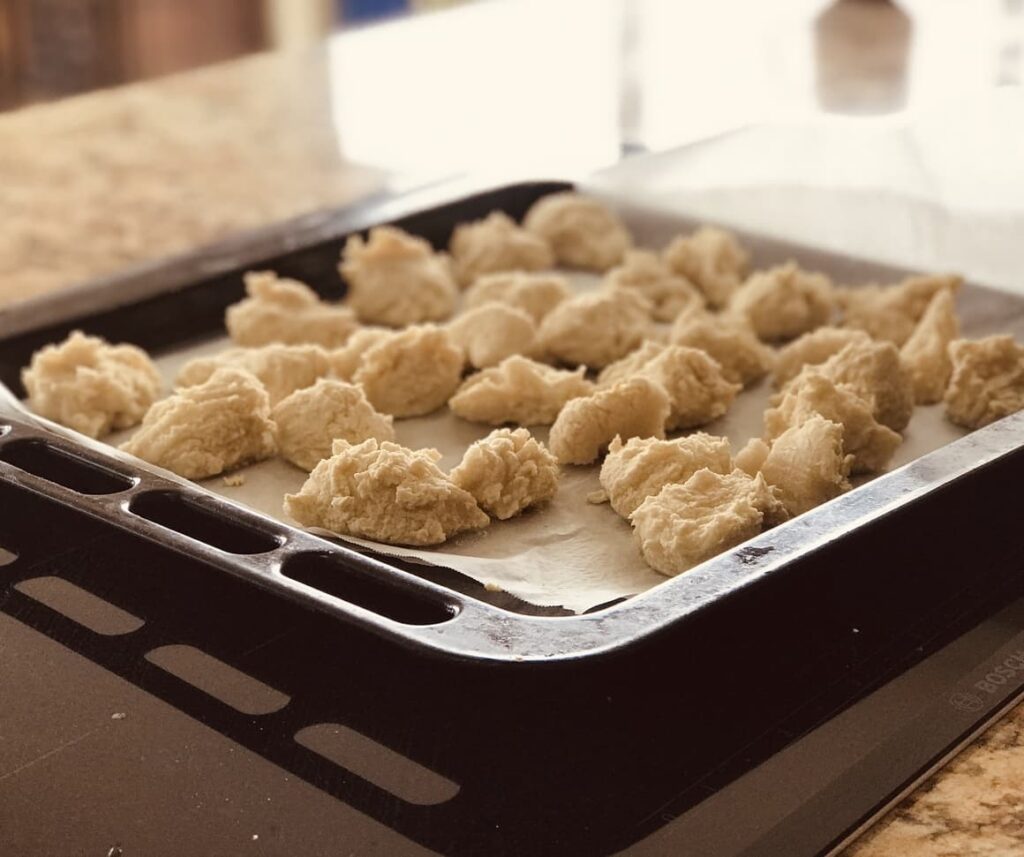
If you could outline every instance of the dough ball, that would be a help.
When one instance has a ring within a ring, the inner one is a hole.
[[[963,279],[956,275],[921,275],[908,277],[895,286],[868,285],[836,289],[837,300],[843,311],[843,322],[845,326],[866,331],[874,338],[902,346],[908,339],[933,298],[940,290],[958,291]]]
[[[784,431],[773,443],[760,469],[766,481],[777,490],[779,497],[790,516],[799,515],[851,489],[848,477],[854,456],[844,453],[844,427],[819,415],[813,415],[805,421]]]
[[[598,373],[597,384],[601,387],[608,387],[634,376],[645,366],[662,353],[668,347],[663,343],[653,340],[646,340],[640,347],[623,357],[608,365]]]
[[[188,387],[203,383],[218,369],[224,367],[242,368],[257,377],[266,389],[272,406],[298,389],[310,386],[329,371],[328,353],[317,345],[293,345],[271,344],[257,348],[238,348],[230,349],[210,357],[195,358],[184,365],[178,374],[176,384],[180,387]]]
[[[554,267],[554,254],[544,239],[520,227],[504,213],[495,210],[484,219],[459,225],[454,230],[449,247],[456,277],[463,286],[467,286],[483,274],[505,271],[535,271]]]
[[[451,341],[465,350],[467,361],[475,368],[493,367],[511,355],[533,356],[538,348],[536,326],[532,317],[524,311],[501,303],[494,302],[481,305],[460,315],[447,326]]]
[[[607,375],[598,379],[603,387],[610,378],[645,377],[661,385],[669,395],[671,410],[665,427],[669,430],[691,428],[706,424],[726,413],[741,387],[726,380],[721,366],[703,350],[677,345],[665,346],[655,343],[646,343],[642,348],[606,369]],[[651,356],[641,363],[644,353]],[[628,362],[629,374],[623,372]]]
[[[584,365],[599,369],[619,359],[640,345],[650,329],[649,312],[650,305],[641,295],[625,290],[602,290],[579,295],[559,304],[546,316],[541,324],[539,334],[541,345],[553,358],[571,365]]]
[[[655,320],[667,322],[674,320],[683,309],[694,305],[703,307],[704,302],[703,295],[691,282],[668,267],[656,252],[645,250],[630,250],[626,254],[622,264],[609,271],[605,278],[605,286],[609,288],[635,289],[650,302],[652,315]]]
[[[273,271],[247,272],[244,279],[248,297],[228,307],[225,316],[226,328],[232,340],[240,346],[255,347],[277,342],[288,344],[318,344],[326,348],[336,348],[343,345],[358,325],[351,309],[323,302],[313,290],[303,283],[293,279],[279,278]]]
[[[559,370],[520,356],[511,356],[495,367],[474,374],[465,380],[449,402],[450,409],[460,417],[469,421],[495,425],[514,423],[526,426],[537,425],[551,425],[565,404],[572,399],[589,395],[594,389],[594,385],[584,378],[584,368],[580,367],[574,371]]]
[[[352,379],[364,388],[367,398],[377,410],[400,418],[426,415],[443,406],[459,385],[465,357],[461,349],[452,343],[446,331],[430,325],[421,325],[398,332],[369,347]]]
[[[466,310],[490,302],[499,302],[526,311],[538,323],[556,306],[573,295],[566,278],[562,275],[549,273],[534,273],[513,271],[485,275],[477,279],[465,293],[463,304]]]
[[[371,438],[357,445],[340,439],[333,443],[333,455],[317,464],[299,492],[285,496],[284,511],[300,525],[396,545],[424,546],[440,544],[460,532],[488,526],[489,519],[469,493],[456,485],[436,466],[442,455],[433,449],[411,450],[396,444]]]
[[[772,366],[774,357],[772,350],[761,342],[744,320],[726,315],[715,315],[699,310],[687,310],[680,314],[673,326],[669,338],[671,343],[704,350],[720,364],[724,375],[728,381],[747,386],[764,376]]]
[[[105,340],[74,331],[60,344],[46,346],[34,354],[28,367],[21,372],[30,408],[38,414],[93,438],[98,438],[116,429],[128,428],[139,423],[160,392],[162,384],[160,374],[146,353],[138,347],[126,344],[110,345]]]
[[[851,343],[866,344],[871,342],[871,337],[862,330],[824,326],[804,334],[778,351],[774,360],[773,377],[774,383],[780,387],[796,376],[806,365],[816,365],[822,363]]]
[[[513,430],[504,428],[492,431],[487,437],[477,441],[468,448],[461,462],[450,474],[451,480],[458,486],[469,492],[485,512],[500,520],[508,519],[528,508],[551,499],[558,489],[559,466],[556,458],[524,428]]]
[[[349,236],[344,248],[339,270],[348,286],[347,302],[362,322],[397,327],[447,319],[454,311],[458,290],[446,255],[434,253],[429,243],[394,227],[381,226],[370,229],[368,242],[358,235]]]
[[[997,335],[978,340],[955,340],[949,347],[953,370],[944,398],[947,416],[956,424],[972,429],[979,428],[1024,408],[1024,347],[1016,343],[1011,335]]]
[[[745,277],[748,265],[748,255],[731,232],[719,228],[703,226],[690,235],[680,236],[673,240],[664,251],[663,257],[670,268],[685,277],[702,291],[709,306],[716,308],[724,307]]]
[[[528,231],[544,239],[553,250],[557,262],[568,267],[603,272],[620,262],[626,251],[632,247],[632,239],[626,227],[616,214],[599,201],[570,192],[547,195],[534,203],[525,216],[523,224]]]
[[[863,398],[871,403],[877,420],[895,431],[903,431],[909,423],[914,408],[914,395],[910,378],[901,363],[899,353],[893,344],[886,342],[874,342],[867,344],[850,344],[815,369],[838,384],[848,384]]]
[[[823,274],[805,271],[792,262],[767,270],[753,273],[740,288],[733,293],[730,302],[730,310],[734,314],[747,319],[757,336],[764,341],[788,340],[828,323],[832,315],[835,304],[831,280]]]
[[[589,464],[597,460],[601,453],[616,436],[628,439],[632,437],[664,437],[664,427],[670,411],[670,402],[667,394],[661,385],[646,378],[636,377],[598,391],[589,396],[571,400],[563,407],[550,431],[549,446],[560,462],[568,464]]]
[[[617,437],[613,439],[600,471],[600,483],[608,497],[612,508],[623,517],[628,518],[646,498],[658,494],[666,484],[686,482],[696,471],[706,468],[717,473],[726,474],[732,471],[729,440],[699,432],[688,436],[672,440],[633,437],[624,443]]]
[[[253,374],[237,367],[219,367],[202,383],[184,388],[150,408],[137,432],[120,447],[123,451],[189,479],[203,479],[246,464],[266,459],[275,453],[275,426],[270,416],[270,402],[264,386]]]
[[[760,472],[769,453],[770,447],[762,438],[752,438],[739,450],[734,459],[734,466],[751,476],[755,476]]]
[[[657,571],[668,576],[679,574],[758,535],[763,529],[784,521],[788,515],[775,492],[760,475],[752,478],[739,469],[725,475],[702,468],[684,483],[668,484],[657,494],[646,499],[631,515],[635,536],[645,561]]]
[[[897,432],[879,423],[875,418],[871,402],[865,399],[852,387],[846,384],[837,384],[811,366],[794,379],[776,399],[774,407],[764,413],[765,439],[774,440],[790,427],[797,426],[816,415],[843,426],[844,451],[854,457],[850,467],[854,473],[877,472],[885,468],[902,439]]]
[[[342,381],[321,379],[312,386],[298,390],[279,402],[272,410],[272,416],[277,428],[278,447],[281,455],[299,468],[310,471],[323,459],[331,456],[332,442],[336,439],[343,439],[355,445],[371,437],[379,441],[394,441],[394,431],[391,416],[379,414],[367,400],[362,388]]]
[[[331,351],[328,356],[331,372],[339,379],[349,381],[353,378],[362,361],[363,357],[370,347],[392,336],[395,332],[387,328],[379,327],[362,327],[355,331],[346,344],[342,347]]]
[[[900,358],[911,380],[916,404],[931,404],[941,401],[952,373],[952,361],[948,352],[949,344],[960,336],[959,320],[956,314],[954,292],[948,288],[936,293],[914,331],[900,351]]]

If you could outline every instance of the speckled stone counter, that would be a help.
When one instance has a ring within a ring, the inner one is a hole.
[[[381,172],[347,162],[331,117],[329,84],[324,54],[315,52],[282,56],[259,56],[159,81],[106,91],[0,116],[0,305],[59,288],[144,261],[178,253],[236,232],[320,208],[355,201],[383,184]],[[1024,854],[1024,707],[1019,707],[908,798],[846,852],[848,857]]]

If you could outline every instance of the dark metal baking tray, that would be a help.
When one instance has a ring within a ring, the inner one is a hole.
[[[258,721],[238,719],[137,667],[138,653],[155,644],[151,636],[92,645],[88,656],[195,714],[222,732],[412,837],[447,853],[608,853],[642,838],[959,635],[1019,595],[1023,557],[1015,504],[1007,502],[1024,474],[1024,417],[1017,415],[983,429],[628,601],[583,616],[542,617],[517,614],[259,515],[194,487],[133,467],[18,416],[0,418],[0,492],[3,496],[3,541],[19,558],[0,570],[6,588],[1,606],[61,639],[62,626],[11,589],[16,582],[57,566],[89,589],[163,620],[231,663],[242,649],[224,633],[233,604],[250,622],[309,626],[250,669],[303,702]],[[166,265],[143,269],[60,298],[23,304],[0,315],[0,379],[20,393],[18,373],[34,350],[76,328],[158,352],[221,332],[224,307],[242,297],[241,272],[258,266],[303,279],[329,298],[343,293],[334,265],[347,233],[393,221],[443,247],[454,224],[500,209],[518,218],[539,196],[568,186],[554,181],[497,188],[452,201],[448,186],[297,221]],[[301,720],[329,714],[461,783],[458,797],[439,806],[419,807],[399,803],[355,777],[324,773],[300,750],[266,739],[268,734],[290,737]],[[841,278],[896,277],[898,270],[747,235],[758,264],[794,256]],[[968,332],[1021,328],[1022,299],[969,285],[961,303]],[[330,664],[366,694],[365,710],[316,691]],[[875,795],[843,817],[847,830],[887,795]],[[611,776],[628,787],[599,788]],[[971,721],[992,715],[987,705]]]

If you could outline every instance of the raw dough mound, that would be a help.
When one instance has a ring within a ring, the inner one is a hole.
[[[629,290],[602,290],[579,295],[559,304],[546,316],[541,324],[539,334],[542,347],[553,357],[570,365],[584,365],[599,369],[619,359],[640,345],[650,329],[649,304],[641,295]]]
[[[526,311],[538,323],[556,306],[573,295],[566,278],[560,274],[517,272],[504,272],[481,276],[465,293],[463,304],[467,309],[479,306],[485,303],[495,301]]]
[[[779,497],[790,516],[799,515],[851,489],[848,477],[854,456],[844,454],[844,430],[842,426],[819,415],[814,415],[802,423],[786,430],[773,443],[760,469],[766,481],[778,490]]]
[[[914,331],[901,350],[900,357],[913,385],[915,402],[919,404],[931,404],[941,401],[952,372],[952,361],[948,352],[948,345],[960,335],[959,321],[956,314],[954,292],[944,288],[935,295]]]
[[[978,340],[956,340],[948,347],[954,370],[944,397],[947,415],[953,422],[971,429],[979,428],[1024,408],[1024,347],[1016,343],[1011,335],[997,335]]]
[[[791,427],[796,426],[817,415],[843,426],[844,451],[854,457],[851,465],[853,473],[876,472],[882,470],[889,461],[902,440],[901,435],[875,420],[871,403],[863,398],[853,387],[845,384],[837,384],[811,366],[796,377],[775,400],[775,406],[764,414],[765,438],[772,441]]]
[[[649,378],[662,386],[669,395],[671,410],[665,427],[669,430],[691,428],[705,424],[725,414],[742,386],[727,381],[717,361],[702,350],[678,345],[666,346],[635,372],[633,376]]]
[[[329,353],[328,357],[332,373],[341,380],[350,381],[358,369],[363,357],[370,347],[382,341],[395,334],[391,329],[380,327],[362,327],[355,331],[345,345]]]
[[[342,439],[354,444],[372,438],[381,441],[394,441],[393,417],[376,412],[360,387],[340,381],[321,379],[315,385],[296,391],[277,404],[271,412],[277,427],[278,446],[281,455],[289,461],[308,472],[321,460],[331,456],[332,441]]]
[[[463,286],[467,286],[483,274],[504,271],[533,271],[554,267],[554,255],[545,240],[519,226],[505,214],[495,210],[484,219],[456,226],[449,245],[450,252],[456,277]]]
[[[701,310],[687,310],[680,314],[673,326],[669,338],[672,343],[700,349],[706,352],[720,364],[726,380],[746,386],[763,377],[771,368],[774,356],[772,350],[760,341],[743,319],[722,315],[713,315]]]
[[[627,519],[647,497],[657,495],[666,484],[684,482],[700,469],[706,468],[717,473],[726,474],[732,471],[729,439],[698,433],[672,440],[633,437],[624,444],[619,437],[613,439],[600,471],[600,483],[616,512]]]
[[[547,195],[537,201],[528,211],[523,222],[524,228],[548,241],[558,263],[571,267],[603,272],[620,262],[633,243],[629,232],[617,215],[599,201],[569,192]]]
[[[649,301],[652,307],[652,316],[655,320],[668,322],[674,320],[683,309],[690,306],[704,306],[703,294],[686,278],[673,272],[654,251],[646,250],[631,250],[626,253],[623,263],[609,271],[605,278],[605,285],[609,288],[635,289]]]
[[[893,344],[886,342],[873,342],[868,344],[850,344],[814,369],[839,384],[848,384],[863,398],[872,404],[875,417],[879,422],[898,432],[906,428],[912,415],[914,406],[914,394],[910,378],[901,363],[899,353]]]
[[[664,344],[654,340],[646,340],[640,347],[602,369],[597,376],[597,382],[599,387],[609,387],[619,382],[635,375],[645,366],[658,356],[668,347]]]
[[[487,437],[477,441],[468,448],[460,464],[451,472],[450,477],[455,484],[472,494],[481,508],[490,515],[500,520],[508,519],[528,508],[548,500],[554,496],[558,488],[559,466],[556,458],[524,428],[513,430],[504,428],[492,431]]]
[[[702,291],[708,304],[715,308],[724,307],[745,276],[748,264],[748,255],[731,232],[719,228],[703,226],[690,235],[680,236],[673,240],[665,250],[663,256],[670,268],[685,277]]]
[[[876,339],[889,341],[901,347],[908,339],[933,298],[941,290],[957,291],[962,283],[962,278],[956,275],[920,275],[908,277],[895,286],[869,285],[837,289],[837,301],[842,308],[845,326],[863,330]]]
[[[372,438],[356,445],[338,439],[333,445],[333,455],[316,466],[298,493],[284,496],[284,511],[302,526],[322,528],[338,534],[355,536],[391,544],[421,546],[440,544],[457,533],[486,526],[490,521],[469,493],[455,485],[436,465],[442,455],[433,449],[411,450],[391,442],[379,442]]]
[[[734,466],[751,476],[757,475],[761,470],[770,451],[770,446],[760,438],[751,438],[739,451],[734,458]]]
[[[464,362],[463,351],[451,342],[447,332],[432,325],[413,326],[396,333],[371,346],[365,353],[352,381],[364,387],[367,397],[377,410],[398,417],[410,417],[428,414],[443,406],[459,385]]]
[[[298,389],[310,386],[319,378],[327,374],[329,367],[327,352],[317,345],[293,345],[271,344],[257,348],[239,348],[229,349],[210,357],[195,358],[184,365],[178,374],[176,384],[180,387],[187,387],[203,383],[218,369],[224,367],[242,368],[256,376],[266,389],[272,406]]]
[[[805,271],[799,268],[795,262],[791,262],[768,270],[753,273],[739,289],[733,293],[730,303],[732,312],[747,319],[758,337],[765,341],[788,340],[828,323],[835,305],[832,284],[829,278],[823,274]]]
[[[204,479],[245,464],[266,459],[275,453],[275,426],[270,417],[270,404],[266,390],[254,375],[239,367],[219,367],[202,383],[182,389],[151,407],[137,432],[120,447],[124,451],[188,479]]]
[[[128,428],[137,424],[160,393],[162,382],[158,371],[146,353],[136,346],[125,344],[111,345],[101,338],[84,335],[81,331],[74,331],[60,344],[46,346],[34,354],[28,367],[22,371],[22,380],[28,395],[28,405],[38,414],[96,439],[116,429]]]
[[[511,355],[534,355],[537,350],[537,329],[532,317],[524,311],[501,303],[489,302],[460,315],[448,325],[447,330],[452,342],[464,349],[468,362],[475,368],[493,367]]]
[[[668,484],[657,494],[646,499],[631,515],[634,532],[644,559],[656,571],[669,576],[674,576],[756,536],[765,528],[784,521],[788,515],[773,490],[761,475],[752,478],[739,469],[723,475],[702,468],[684,483]]]
[[[854,329],[825,326],[804,334],[778,351],[775,358],[773,373],[773,379],[776,386],[780,387],[796,376],[806,365],[816,365],[822,363],[851,343],[866,344],[871,342],[871,337],[863,331]]]
[[[351,236],[345,244],[339,269],[348,286],[347,302],[363,322],[397,327],[449,318],[454,310],[458,292],[448,258],[443,254],[435,254],[428,242],[394,227],[380,226],[370,230],[368,242],[358,235]]]
[[[584,378],[584,368],[580,367],[574,371],[558,370],[521,356],[512,356],[497,366],[472,375],[464,381],[449,403],[451,410],[463,419],[494,425],[517,423],[521,425],[551,425],[568,400],[591,394],[595,386]]]
[[[353,312],[349,308],[323,302],[312,289],[300,281],[278,277],[273,271],[247,272],[244,279],[248,297],[228,307],[225,316],[226,328],[232,340],[240,346],[253,347],[277,342],[288,344],[318,344],[326,348],[337,348],[344,344],[358,325]]]
[[[608,389],[599,390],[590,396],[571,400],[562,409],[550,431],[549,446],[560,462],[571,464],[588,464],[594,462],[611,441],[617,436],[628,439],[632,437],[664,437],[664,426],[670,410],[669,398],[661,385],[646,378],[636,377],[619,383]]]

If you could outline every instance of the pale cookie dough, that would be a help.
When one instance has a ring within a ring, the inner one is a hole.
[[[729,439],[698,432],[691,435],[672,440],[633,437],[624,444],[619,437],[613,439],[600,471],[600,483],[614,510],[627,519],[646,498],[658,494],[666,484],[684,482],[700,469],[706,468],[714,472],[724,474],[732,471]]]
[[[570,192],[547,195],[534,203],[525,216],[523,226],[529,231],[545,240],[551,247],[558,263],[571,267],[603,272],[620,262],[633,243],[629,232],[618,216],[599,201]]]
[[[777,489],[779,498],[791,516],[799,515],[849,490],[851,486],[848,477],[854,457],[844,452],[844,430],[842,426],[815,414],[800,424],[786,430],[773,443],[759,471],[769,484]]]
[[[244,279],[248,297],[228,307],[225,314],[225,324],[231,339],[240,346],[253,347],[277,342],[288,344],[317,344],[327,348],[336,348],[343,345],[358,325],[354,313],[347,307],[323,302],[311,288],[300,281],[278,277],[273,271],[246,272]]]
[[[329,352],[328,357],[331,371],[336,378],[346,381],[350,381],[358,369],[366,352],[374,345],[394,335],[395,331],[388,328],[378,327],[363,327],[356,330],[344,346]]]
[[[597,383],[599,387],[608,387],[637,374],[641,369],[666,350],[667,346],[663,343],[653,340],[646,340],[640,347],[602,369],[597,375]]]
[[[400,418],[427,415],[443,406],[459,385],[465,358],[462,349],[452,343],[446,331],[429,324],[407,328],[371,346],[365,353],[352,381],[364,387],[367,398],[377,410]]]
[[[447,256],[435,253],[428,242],[394,227],[380,226],[370,230],[368,242],[358,235],[350,236],[345,245],[338,269],[348,286],[347,302],[362,322],[397,327],[446,319],[454,312],[458,291]]]
[[[843,322],[845,326],[866,331],[874,338],[891,342],[901,347],[910,336],[935,294],[943,290],[958,291],[963,279],[956,275],[920,275],[908,277],[895,286],[869,285],[836,289],[837,300],[843,311]]]
[[[253,374],[236,367],[218,367],[204,383],[184,388],[150,408],[137,432],[120,447],[123,451],[189,479],[203,479],[246,464],[266,459],[275,453],[275,426],[270,416],[270,402],[265,388]]]
[[[703,295],[691,282],[668,267],[655,251],[637,249],[626,252],[623,263],[607,273],[604,283],[607,288],[635,289],[651,303],[653,319],[666,322],[673,321],[683,309],[693,305],[704,306]]]
[[[497,429],[468,448],[461,462],[450,474],[452,482],[470,493],[485,512],[501,521],[510,518],[526,509],[551,499],[557,491],[560,472],[557,459],[523,427],[515,430]]]
[[[734,466],[751,476],[758,475],[770,451],[770,446],[762,438],[751,438],[736,454],[734,458]]]
[[[286,459],[307,472],[313,469],[320,460],[331,456],[332,441],[342,439],[354,444],[372,438],[381,441],[393,441],[395,437],[392,416],[379,414],[368,401],[362,388],[342,381],[322,379],[312,386],[296,391],[277,404],[272,411],[272,417],[276,425],[279,453]]]
[[[849,384],[860,396],[872,404],[875,417],[879,422],[898,432],[903,431],[909,423],[914,407],[914,394],[910,378],[901,363],[898,350],[890,342],[873,342],[869,344],[850,344],[814,369],[838,384]]]
[[[526,311],[538,323],[559,304],[573,295],[567,279],[560,274],[524,272],[503,272],[482,276],[464,293],[463,306],[468,309],[495,301]]]
[[[503,212],[494,211],[484,219],[456,226],[449,244],[455,275],[461,285],[467,286],[484,274],[506,271],[535,271],[554,267],[554,254],[544,239],[522,228]]]
[[[533,318],[525,311],[500,303],[492,302],[481,305],[458,316],[446,327],[452,342],[462,348],[470,365],[479,369],[494,366],[513,355],[534,356],[538,350],[537,328]]]
[[[1024,347],[1016,343],[1011,335],[997,335],[978,340],[955,340],[949,347],[953,370],[944,398],[948,418],[956,424],[972,429],[979,428],[1024,408]]]
[[[720,365],[703,350],[677,345],[669,345],[664,347],[634,371],[631,377],[645,377],[661,385],[669,395],[671,409],[666,425],[667,430],[693,428],[710,422],[726,413],[742,386],[727,380]]]
[[[943,289],[935,295],[911,336],[900,350],[900,358],[911,380],[916,404],[932,404],[942,400],[952,372],[952,361],[948,352],[948,345],[960,335],[959,321],[955,309],[955,296],[951,289]]]
[[[210,357],[195,358],[184,365],[176,377],[176,386],[187,387],[205,382],[218,369],[226,366],[244,369],[256,376],[266,389],[272,406],[298,389],[310,386],[329,371],[328,354],[320,346],[271,344],[257,348],[232,348]]]
[[[806,365],[816,365],[822,363],[851,343],[866,344],[871,342],[871,336],[862,330],[825,326],[804,334],[778,351],[775,358],[773,372],[773,380],[776,386],[780,387],[796,376]]]
[[[556,369],[521,356],[508,357],[498,366],[474,374],[465,380],[448,403],[452,411],[464,420],[494,425],[513,423],[525,426],[552,424],[565,404],[572,399],[588,395],[594,391],[594,384],[584,378],[584,366],[572,371]]]
[[[826,275],[800,269],[794,261],[783,265],[753,273],[731,297],[730,308],[733,313],[747,319],[757,336],[764,341],[788,340],[827,324],[831,317],[835,306],[832,283]]]
[[[683,311],[675,322],[669,335],[669,342],[703,350],[719,363],[727,380],[747,386],[764,376],[772,367],[774,356],[772,349],[762,343],[743,319],[724,315],[715,315],[697,309]]]
[[[88,436],[98,438],[116,429],[128,428],[139,423],[160,392],[162,384],[160,374],[146,353],[138,347],[126,344],[110,345],[105,340],[74,331],[60,344],[46,346],[34,354],[28,367],[22,370],[22,382],[27,392],[29,406],[36,413]]]
[[[542,348],[555,359],[571,365],[583,365],[599,369],[619,359],[640,345],[651,329],[649,312],[650,304],[640,294],[625,290],[602,290],[579,295],[559,304],[545,317],[540,326],[539,337]]]
[[[775,492],[760,475],[752,478],[739,469],[723,475],[702,468],[685,482],[667,485],[657,494],[646,499],[631,515],[635,536],[645,561],[657,571],[668,576],[677,575],[760,534],[763,529],[784,521],[788,515]]]
[[[816,415],[843,426],[844,451],[854,457],[850,467],[853,473],[877,472],[885,468],[902,440],[900,434],[875,420],[871,403],[865,399],[853,388],[845,384],[837,384],[814,368],[808,368],[794,379],[774,401],[775,406],[764,413],[765,440],[774,440],[790,427],[797,426]]]
[[[562,409],[550,431],[549,446],[560,462],[568,464],[588,464],[594,462],[616,436],[627,439],[634,437],[664,437],[664,426],[670,411],[670,402],[667,394],[661,385],[646,378],[638,377],[621,382],[608,389],[599,390],[590,396],[571,400]]]
[[[337,534],[354,536],[397,545],[424,546],[440,544],[458,533],[488,526],[489,519],[469,493],[456,485],[436,466],[442,455],[434,449],[411,450],[391,442],[379,442],[371,438],[355,446],[339,439],[333,443],[333,455],[316,466],[298,493],[284,496],[284,511],[301,526],[321,528]]]
[[[690,235],[680,236],[673,240],[664,251],[663,256],[670,268],[685,277],[702,291],[708,304],[717,309],[725,306],[746,275],[749,260],[748,255],[730,231],[705,225]]]

